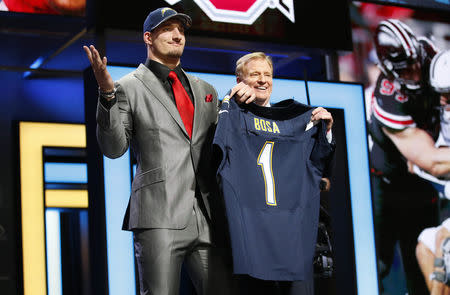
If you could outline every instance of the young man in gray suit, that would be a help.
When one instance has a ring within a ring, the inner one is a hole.
[[[133,181],[131,195],[122,228],[133,231],[135,252],[138,265],[141,294],[179,294],[180,268],[184,262],[198,294],[209,294],[212,286],[216,294],[222,287],[212,280],[211,274],[216,274],[212,261],[216,261],[213,254],[210,231],[210,201],[215,181],[215,173],[210,166],[212,133],[217,119],[218,107],[217,93],[213,86],[198,78],[185,73],[179,65],[185,43],[185,30],[191,26],[191,18],[170,8],[159,8],[149,14],[143,25],[143,39],[146,45],[148,58],[145,64],[140,64],[136,70],[114,83],[106,68],[107,61],[106,57],[101,58],[94,46],[84,47],[99,86],[99,101],[97,111],[97,137],[102,153],[111,158],[118,158],[130,147],[137,161],[136,175]],[[249,103],[255,98],[254,90],[242,84],[235,89],[237,101]]]

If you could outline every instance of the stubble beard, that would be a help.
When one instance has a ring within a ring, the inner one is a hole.
[[[165,64],[170,63],[168,64],[178,63],[182,55],[185,46],[181,46],[177,48],[171,48],[160,46],[153,46],[155,47],[150,47],[150,58],[151,58],[163,64]]]
[[[167,53],[167,57],[177,59],[181,58],[181,57],[183,53],[183,48],[178,49],[171,50]]]
[[[181,46],[175,47],[170,47],[166,49],[168,49],[167,56],[168,57],[172,59],[180,59],[183,53],[184,49],[184,44],[182,44],[180,43]]]

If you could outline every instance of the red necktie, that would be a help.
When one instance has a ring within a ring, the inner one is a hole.
[[[185,89],[174,71],[171,71],[168,76],[172,83],[172,87],[174,94],[177,108],[180,114],[182,120],[185,126],[187,132],[190,138],[192,137],[192,133],[194,110],[194,106]]]

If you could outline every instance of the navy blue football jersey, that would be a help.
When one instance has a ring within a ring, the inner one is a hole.
[[[224,198],[232,248],[234,274],[246,274],[263,280],[282,280],[289,281],[311,279],[313,272],[313,258],[317,234],[320,194],[319,184],[324,170],[333,154],[334,142],[330,144],[326,138],[326,124],[323,120],[314,126],[310,121],[312,108],[291,100],[286,100],[269,107],[262,107],[255,104],[239,105],[233,100],[224,99],[219,115],[219,119],[213,143],[220,154],[220,163],[217,173],[219,185]]]

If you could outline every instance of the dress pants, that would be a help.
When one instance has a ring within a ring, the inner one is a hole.
[[[178,295],[180,287],[180,273],[183,262],[198,295],[211,294],[213,290],[216,295],[218,290],[225,291],[228,285],[221,277],[225,272],[222,266],[221,259],[212,246],[208,222],[196,202],[194,202],[193,213],[185,229],[149,229],[133,231],[135,254],[137,262],[141,295]]]

